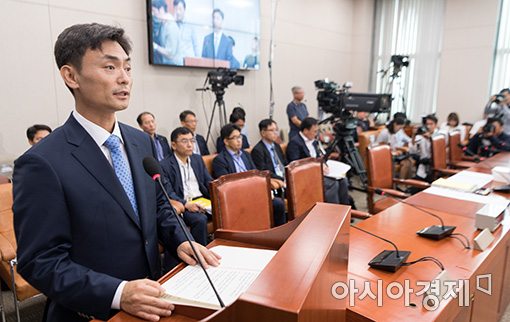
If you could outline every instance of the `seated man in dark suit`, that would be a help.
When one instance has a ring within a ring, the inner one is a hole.
[[[196,133],[197,119],[195,113],[189,110],[184,110],[186,111],[181,112],[179,116],[180,120],[182,126],[188,128],[193,134],[195,141],[196,141],[194,145],[193,153],[201,155],[209,155],[210,153],[208,149],[206,139],[201,135]]]
[[[316,138],[318,131],[318,120],[307,116],[302,122],[300,126],[300,132],[291,139],[287,147],[287,158],[288,162],[310,157],[320,157],[324,154],[320,147]],[[325,196],[326,201],[330,203],[338,203],[347,205],[351,205],[351,199],[348,193],[348,184],[346,179],[336,180],[328,177],[324,177]],[[323,170],[327,173],[328,169],[326,165]]]
[[[144,158],[155,154],[153,144],[147,134],[117,121],[115,112],[124,110],[128,107],[132,84],[130,56],[131,45],[121,28],[93,23],[76,25],[67,28],[58,36],[54,51],[60,74],[75,99],[75,109],[63,125],[16,160],[13,177],[14,221],[17,243],[17,272],[37,289],[48,297],[46,305],[46,321],[59,322],[88,321],[95,318],[105,321],[120,309],[145,320],[156,321],[171,314],[175,306],[160,297],[164,290],[156,280],[161,275],[158,242],[189,264],[194,265],[193,252],[170,209],[152,179],[145,173],[142,163]],[[208,264],[218,265],[217,257],[203,246],[194,242],[198,252]]]
[[[229,122],[236,125],[237,126],[242,130],[244,128],[245,122],[245,115],[243,112],[239,111],[233,111],[230,116],[229,118]],[[217,152],[218,153],[222,152],[225,148],[224,140],[220,137],[217,138],[216,146]],[[250,146],[248,139],[246,135],[241,133],[242,141],[242,149],[248,149]]]
[[[271,174],[271,183],[272,189],[278,191],[280,196],[283,196],[282,189],[285,185],[285,168],[287,162],[283,152],[279,144],[275,143],[275,141],[278,137],[277,125],[275,121],[270,119],[265,119],[259,122],[259,128],[262,139],[256,144],[251,152],[251,156],[256,167],[260,170],[268,170]]]
[[[156,150],[156,156],[158,161],[160,161],[167,157],[171,154],[171,150],[168,143],[167,139],[162,135],[156,134],[156,125],[155,118],[153,114],[149,112],[143,112],[137,116],[137,122],[139,126],[143,131],[149,135],[154,143]]]
[[[250,155],[241,149],[242,141],[241,131],[239,127],[233,124],[226,124],[221,130],[221,137],[223,140],[226,148],[222,152],[217,155],[213,161],[213,174],[215,178],[217,178],[223,175],[242,172],[256,169],[256,168]],[[273,198],[273,207],[274,223],[276,227],[286,222],[285,208],[283,200],[280,198]]]
[[[183,216],[184,221],[191,229],[191,233],[196,241],[203,245],[207,245],[207,216],[205,210],[199,205],[192,201],[200,197],[210,198],[208,189],[209,184],[212,179],[206,168],[200,155],[192,153],[195,142],[192,131],[184,127],[180,127],[171,132],[171,143],[174,154],[160,162],[163,170],[163,181],[171,199],[176,200],[183,204],[185,208]]]

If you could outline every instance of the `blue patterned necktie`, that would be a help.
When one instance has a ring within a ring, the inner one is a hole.
[[[120,139],[116,136],[112,134],[105,142],[104,145],[109,149],[111,156],[114,170],[123,188],[126,193],[136,215],[138,221],[138,209],[135,194],[131,173],[128,165],[127,160],[123,155],[120,146]]]

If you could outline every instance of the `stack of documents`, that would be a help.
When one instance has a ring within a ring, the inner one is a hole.
[[[327,160],[327,162],[326,163],[329,169],[328,173],[324,173],[324,176],[338,180],[344,178],[345,178],[346,174],[351,168],[351,166],[342,162],[341,162],[334,160]]]
[[[446,179],[440,178],[433,182],[432,185],[434,187],[438,187],[456,190],[466,192],[473,192],[481,188],[489,183],[494,179],[492,175],[488,174],[469,171],[462,171]]]
[[[219,254],[222,258],[218,267],[209,267],[207,271],[221,298],[226,306],[232,304],[242,293],[246,291],[249,287],[275,255],[277,251],[259,249],[225,246],[217,246],[210,249],[215,253]],[[188,266],[179,272],[162,285],[165,289],[166,293],[163,298],[175,304],[185,305],[213,309],[221,309],[218,301],[205,275],[199,265],[194,266]]]

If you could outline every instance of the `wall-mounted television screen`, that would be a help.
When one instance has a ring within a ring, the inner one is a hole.
[[[258,69],[260,65],[259,56],[260,28],[259,0],[147,0],[149,40],[149,58],[151,64],[160,65],[183,66],[214,68],[219,67],[234,69]]]

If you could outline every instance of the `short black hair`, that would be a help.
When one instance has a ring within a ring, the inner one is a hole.
[[[430,120],[434,122],[436,125],[438,122],[438,121],[437,117],[433,114],[428,114],[430,115],[426,115],[424,118],[424,120]]]
[[[184,111],[179,114],[179,118],[181,122],[184,122],[186,119],[188,115],[192,115],[196,117],[195,113],[189,110],[186,110]]]
[[[159,8],[163,7],[165,11],[168,11],[168,6],[166,0],[152,0],[151,5],[152,3],[152,6],[159,9]]]
[[[138,115],[136,120],[139,126],[140,125],[141,127],[142,123],[142,119],[144,115],[151,115],[155,120],[155,116],[150,112],[147,111],[143,112]]]
[[[396,124],[397,125],[405,125],[406,123],[406,119],[398,116],[389,122],[388,122],[387,126],[386,126],[388,130],[391,134],[395,134],[394,128],[392,127]]]
[[[58,69],[65,65],[69,64],[81,70],[83,57],[88,49],[94,50],[102,48],[102,43],[109,40],[117,42],[129,56],[132,48],[130,41],[125,34],[125,32],[122,28],[95,23],[88,24],[76,24],[65,29],[58,37],[54,47],[54,55]],[[74,94],[72,89],[68,87],[70,91]]]
[[[258,125],[260,131],[266,130],[267,128],[273,124],[277,124],[276,123],[274,120],[270,119],[264,119],[260,121]]]
[[[509,93],[510,95],[510,88],[506,88],[502,89],[499,93],[500,94]]]
[[[184,135],[191,134],[193,135],[192,131],[185,127],[178,127],[172,131],[170,138],[172,142],[176,142],[179,137],[179,136]]]
[[[486,124],[490,124],[496,122],[500,124],[502,126],[504,125],[504,121],[501,118],[497,117],[490,117],[492,118],[488,118]]]
[[[447,117],[447,121],[454,120],[456,122],[456,126],[459,125],[460,122],[458,114],[454,112],[450,113]]]
[[[397,112],[393,114],[393,119],[396,119],[398,117],[402,118],[406,120],[407,120],[407,117],[405,113],[401,112]]]
[[[233,111],[229,118],[229,122],[231,123],[235,123],[236,122],[239,120],[241,120],[245,121],[245,114],[238,111]]]
[[[239,113],[243,115],[244,116],[246,116],[246,112],[242,107],[238,106],[236,107],[234,107],[232,111],[232,113]]]
[[[222,17],[222,21],[224,18],[224,14],[222,10],[217,8],[215,8],[212,13],[213,17],[215,13],[217,13]]]
[[[318,125],[318,120],[312,117],[306,117],[306,118],[302,120],[300,127],[300,131],[304,131],[305,129],[310,130],[314,125]]]
[[[47,131],[51,134],[52,130],[49,126],[42,124],[34,124],[34,125],[28,128],[26,132],[26,137],[27,135],[28,140],[33,141],[35,136],[38,131]]]
[[[223,140],[229,138],[230,135],[236,130],[240,132],[241,132],[241,130],[237,125],[230,123],[221,128],[220,134],[220,138]]]
[[[186,9],[186,5],[185,0],[174,0],[173,2],[173,6],[176,7],[180,2],[183,6],[185,10]]]

